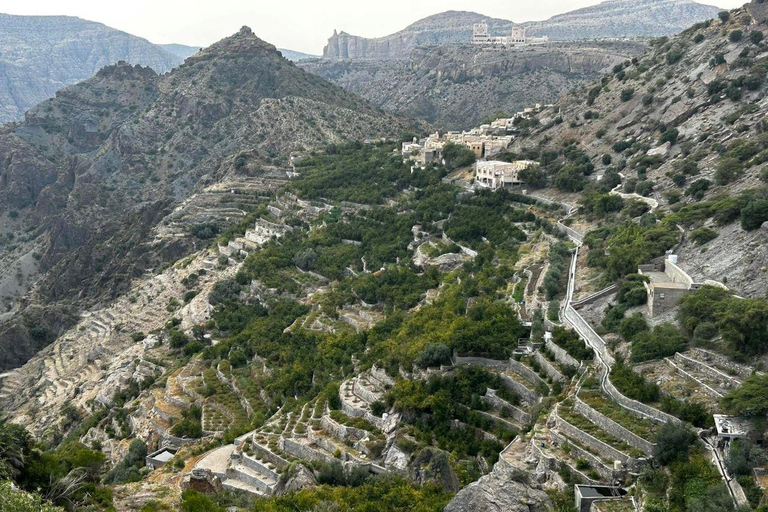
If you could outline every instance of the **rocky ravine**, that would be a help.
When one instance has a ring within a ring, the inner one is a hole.
[[[549,103],[574,87],[592,80],[612,67],[642,52],[644,46],[640,43],[597,42],[593,43],[567,43],[511,49],[485,49],[468,46],[421,47],[413,50],[407,60],[340,60],[327,59],[303,61],[299,64],[302,68],[332,81],[347,90],[358,94],[389,111],[408,116],[415,116],[446,129],[464,129],[479,125],[483,118],[500,111],[515,112],[535,103]]]

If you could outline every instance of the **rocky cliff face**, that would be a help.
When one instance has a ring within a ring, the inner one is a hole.
[[[19,16],[0,14],[0,123],[21,119],[25,111],[54,94],[58,90],[91,77],[102,67],[122,61],[150,67],[160,74],[180,64],[183,59],[141,38],[113,29],[102,24],[67,16]]]
[[[473,23],[486,22],[491,32],[510,32],[513,22],[488,17],[477,13],[464,11],[448,11],[419,20],[393,35],[371,39],[352,35],[342,31],[341,33],[334,32],[323,52],[323,58],[340,59],[391,59],[406,58],[411,50],[418,46],[461,44],[470,41],[473,31]]]
[[[211,214],[190,213],[188,222],[163,220],[199,188],[215,184],[226,177],[264,174],[264,170],[287,164],[287,155],[347,139],[397,134],[408,125],[335,86],[294,66],[247,28],[192,57],[173,72],[159,76],[149,68],[122,64],[105,68],[89,81],[66,89],[28,112],[24,122],[0,127],[0,262],[0,280],[2,315],[0,319],[0,369],[19,365],[62,331],[74,311],[113,298],[127,289],[130,280],[207,242],[189,233],[198,224],[235,222],[240,210],[218,206]],[[48,318],[50,325],[36,331],[28,313],[38,306],[55,311],[56,306],[69,313]],[[162,237],[153,232],[161,221],[167,223]],[[21,280],[13,274],[22,266],[27,271]]]
[[[716,17],[719,8],[686,0],[610,0],[594,6],[558,15],[544,21],[525,22],[520,24],[526,28],[529,36],[547,36],[552,40],[568,40],[659,36],[675,34],[697,22]],[[366,38],[342,32],[334,32],[323,52],[323,57],[333,59],[405,59],[413,49],[419,46],[466,44],[471,41],[474,23],[487,22],[491,34],[509,34],[514,22],[492,18],[474,12],[458,11],[448,11],[421,20],[394,34],[379,38]]]
[[[721,9],[717,7],[685,0],[610,0],[600,4],[555,16],[547,20],[538,22],[528,22],[524,24],[531,35],[540,36],[547,36],[551,39],[560,40],[630,37],[655,37],[675,34],[698,22],[714,18]]]
[[[306,70],[326,78],[392,112],[420,118],[446,129],[467,128],[478,125],[483,118],[500,111],[515,112],[533,104],[551,102],[575,86],[594,79],[603,72],[641,52],[642,44],[626,43],[571,43],[538,47],[504,49],[484,49],[468,46],[422,47],[413,50],[407,61],[379,60],[342,61],[330,59],[307,61],[300,64]]]

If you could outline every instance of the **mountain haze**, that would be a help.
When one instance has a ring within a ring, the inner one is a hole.
[[[57,90],[89,78],[104,66],[122,61],[149,67],[159,73],[164,73],[181,63],[182,58],[155,45],[146,40],[106,26],[102,24],[68,16],[20,16],[0,14],[0,123],[20,119],[26,110],[54,94]]]

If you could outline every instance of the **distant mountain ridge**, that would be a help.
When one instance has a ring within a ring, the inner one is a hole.
[[[169,44],[158,44],[158,46],[175,55],[183,59],[185,59],[199,52],[202,47],[198,46],[192,46],[180,44],[171,43]]]
[[[715,17],[720,9],[714,6],[701,4],[688,0],[608,0],[597,5],[554,16],[547,20],[520,23],[530,35],[547,36],[552,40],[569,40],[673,35],[698,22]],[[492,34],[508,33],[515,23],[468,11],[447,11],[420,20],[393,34],[378,38],[367,38],[335,31],[324,49],[323,57],[334,59],[405,59],[413,48],[420,46],[467,44],[471,38],[474,23],[486,22]]]
[[[0,14],[0,123],[21,119],[25,111],[47,98],[52,97],[57,90],[92,77],[102,67],[121,61],[150,67],[159,74],[168,71],[181,63],[184,59],[144,39],[98,23],[68,16],[21,16]]]

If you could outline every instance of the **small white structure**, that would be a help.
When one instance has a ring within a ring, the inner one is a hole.
[[[534,38],[527,37],[525,27],[517,25],[512,28],[511,35],[507,36],[490,36],[487,23],[481,22],[473,25],[473,29],[472,44],[482,46],[512,46],[534,44],[544,43],[548,42],[548,36]]]
[[[722,440],[744,439],[748,437],[749,427],[747,420],[739,417],[716,414],[713,416],[718,437]]]
[[[478,186],[495,189],[511,187],[517,185],[523,185],[518,175],[521,171],[530,167],[537,165],[537,162],[526,160],[521,160],[512,162],[492,161],[477,161],[476,166],[475,181]]]

